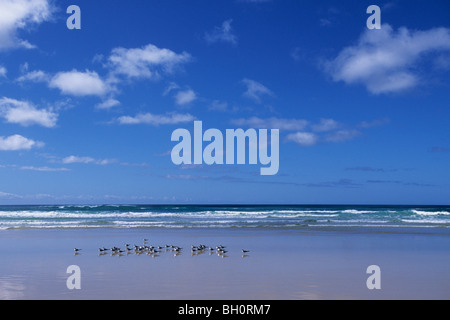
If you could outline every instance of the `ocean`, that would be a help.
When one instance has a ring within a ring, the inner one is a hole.
[[[39,205],[37,206],[0,206],[0,230],[34,228],[285,228],[370,227],[382,228],[387,227],[407,227],[450,228],[450,206],[395,206],[297,205],[266,205],[262,206],[252,205]]]

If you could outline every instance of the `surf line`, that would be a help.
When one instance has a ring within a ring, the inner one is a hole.
[[[200,165],[204,163],[208,165],[219,164],[224,164],[224,157],[227,165],[241,164],[246,164],[246,146],[248,146],[248,163],[253,165],[258,164],[258,160],[263,167],[260,168],[260,175],[277,175],[279,168],[279,129],[270,129],[270,156],[268,150],[269,140],[268,129],[259,129],[258,131],[252,128],[246,130],[240,129],[226,129],[225,138],[225,151],[224,148],[224,136],[220,130],[213,128],[206,130],[203,134],[203,125],[202,121],[194,121],[193,140],[189,130],[181,128],[174,130],[171,136],[171,141],[180,142],[171,150],[171,160],[175,165],[190,164]],[[211,142],[203,148],[203,142]]]

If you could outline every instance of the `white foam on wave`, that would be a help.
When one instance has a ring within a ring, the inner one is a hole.
[[[450,221],[441,219],[401,219],[402,222],[408,223],[427,224],[450,224]]]
[[[286,213],[303,214],[312,214],[331,213],[338,213],[341,211],[333,210],[279,210],[274,212],[282,213]]]
[[[445,215],[450,215],[450,212],[446,211],[428,211],[416,210],[412,210],[412,212],[419,215],[428,216]]]
[[[343,213],[360,214],[376,213],[379,211],[365,210],[358,210],[352,209],[348,209],[341,212],[343,212]]]

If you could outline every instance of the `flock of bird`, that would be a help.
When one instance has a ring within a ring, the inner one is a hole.
[[[178,256],[183,252],[183,248],[178,246],[173,245],[155,246],[148,244],[148,239],[143,239],[144,243],[141,245],[137,245],[131,246],[129,243],[125,244],[125,248],[122,248],[114,246],[110,248],[102,247],[103,248],[98,248],[99,256],[110,254],[112,256],[120,256],[132,254],[140,255],[143,254],[149,255],[155,257],[162,253],[168,252],[173,253],[174,256]],[[198,245],[192,245],[190,251],[192,255],[197,255],[205,253],[209,253],[210,255],[215,254],[223,258],[227,256],[228,251],[225,246],[219,245],[214,247],[210,247],[202,244]],[[249,250],[241,249],[242,257],[248,256]],[[79,255],[82,249],[78,248],[74,248],[75,255]]]

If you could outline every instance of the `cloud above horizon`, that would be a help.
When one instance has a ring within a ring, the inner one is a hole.
[[[193,90],[189,89],[181,91],[179,91],[175,96],[175,100],[176,104],[182,106],[190,104],[192,102],[197,99],[197,95],[196,94]]]
[[[237,36],[234,33],[231,24],[233,20],[229,19],[224,21],[220,27],[216,26],[213,31],[209,32],[206,32],[204,36],[205,41],[210,44],[218,42],[222,42],[229,43],[235,45],[237,44],[238,40]]]
[[[246,78],[244,78],[241,82],[245,85],[246,89],[246,91],[242,95],[252,100],[256,103],[261,104],[262,102],[262,97],[265,96],[274,96],[274,93],[268,88],[262,84],[254,80]]]
[[[183,52],[179,54],[169,49],[163,48],[159,48],[151,43],[143,47],[126,49],[122,47],[114,48],[107,60],[107,66],[111,72],[111,76],[124,76],[128,78],[156,78],[160,77],[161,73],[172,73],[176,67],[188,62],[191,61],[191,56],[188,52]]]
[[[25,101],[21,101],[4,97],[0,99],[0,117],[3,117],[9,123],[14,123],[19,124],[23,126],[38,125],[49,128],[55,127],[58,117],[58,115],[53,111],[49,109],[37,109],[34,105],[29,102]]]
[[[345,47],[334,59],[324,62],[324,70],[331,75],[332,79],[337,82],[342,81],[347,84],[363,84],[371,94],[381,94],[399,92],[416,87],[425,81],[423,75],[417,70],[419,65],[424,62],[426,57],[432,54],[450,53],[450,28],[435,28],[423,31],[417,30],[410,30],[404,27],[399,28],[396,32],[389,24],[383,24],[380,30],[365,30],[360,37],[355,45]]]
[[[42,147],[44,144],[41,142],[32,140],[17,134],[6,137],[0,136],[0,151],[10,151],[29,150],[34,147]]]
[[[0,51],[20,47],[28,49],[35,48],[35,46],[31,44],[26,40],[18,38],[18,34],[19,30],[29,30],[31,26],[37,25],[49,20],[50,20],[52,13],[52,9],[49,0],[2,0],[0,3]]]
[[[288,133],[285,138],[285,141],[292,142],[304,147],[308,147],[316,145],[320,143],[338,143],[352,140],[364,133],[360,129],[368,129],[373,127],[385,125],[389,123],[389,119],[385,118],[380,120],[367,121],[363,121],[354,126],[346,125],[330,118],[322,118],[316,123],[303,119],[299,119],[279,118],[275,117],[267,118],[251,117],[249,118],[244,118],[232,119],[231,122],[235,125],[243,127],[271,129],[278,129]]]
[[[118,124],[126,125],[147,124],[154,126],[183,123],[194,121],[195,117],[189,114],[171,113],[164,115],[160,115],[149,113],[141,113],[134,116],[122,116],[117,119]]]
[[[85,156],[76,156],[72,155],[62,159],[62,163],[65,164],[73,164],[77,163],[86,164],[90,164],[105,165],[110,164],[116,162],[116,160],[114,159],[96,159],[91,157]]]
[[[87,96],[91,95],[98,96],[102,96],[108,92],[108,86],[100,77],[97,72],[86,70],[85,72],[81,72],[74,69],[74,70],[67,72],[59,72],[50,80],[49,85],[50,88],[56,88],[60,90],[62,94],[77,96]]]

